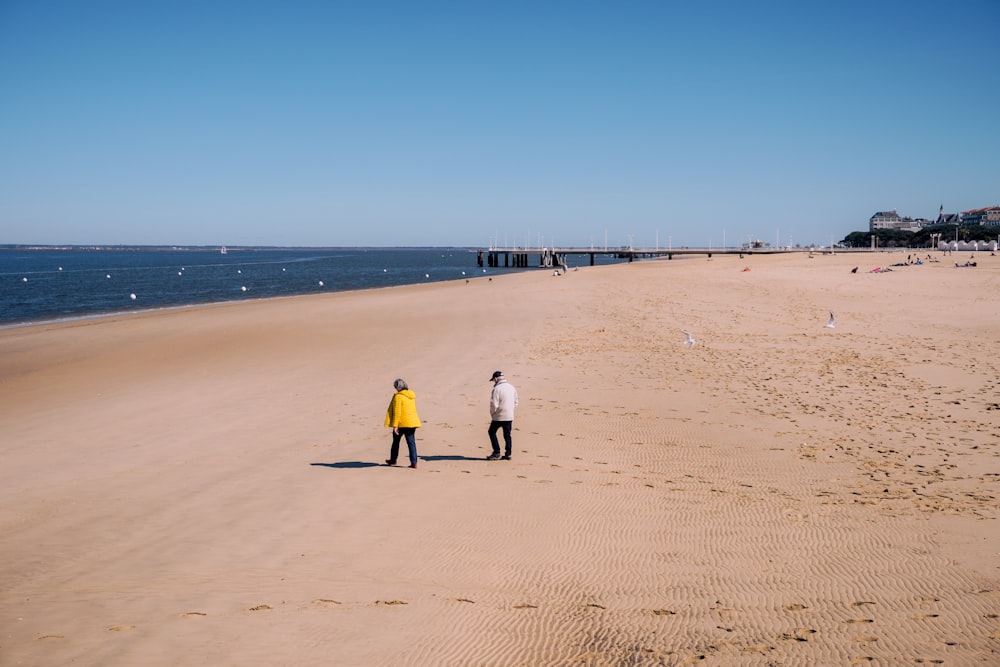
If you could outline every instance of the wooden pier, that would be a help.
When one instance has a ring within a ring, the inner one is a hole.
[[[662,257],[671,259],[676,255],[705,255],[710,258],[716,254],[732,255],[775,254],[795,252],[824,252],[814,248],[775,248],[765,247],[743,248],[653,248],[638,248],[622,247],[601,249],[589,248],[497,248],[481,249],[477,251],[478,266],[496,268],[526,268],[533,266],[543,268],[566,267],[570,256],[589,256],[589,264],[593,266],[597,255],[611,256],[631,262],[635,259]]]

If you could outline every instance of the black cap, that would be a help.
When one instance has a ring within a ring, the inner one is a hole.
[[[498,378],[502,378],[504,376],[503,375],[502,371],[498,370],[491,375],[490,381],[494,381]]]

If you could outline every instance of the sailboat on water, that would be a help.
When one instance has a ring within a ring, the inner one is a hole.
[[[220,249],[220,254],[222,254],[224,255],[228,253],[227,247],[223,246]]]

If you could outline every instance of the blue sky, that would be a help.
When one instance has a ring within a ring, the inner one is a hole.
[[[734,245],[756,237],[772,243],[827,244],[859,230],[878,209],[924,218],[1000,203],[1000,2],[993,0],[878,2],[586,2],[188,2],[0,0],[0,243],[454,246],[500,244],[577,246]]]

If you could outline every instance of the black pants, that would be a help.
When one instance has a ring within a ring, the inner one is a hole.
[[[502,428],[505,445],[505,456],[510,457],[512,453],[512,439],[511,435],[512,427],[512,421],[497,421],[495,420],[491,422],[488,432],[491,442],[493,455],[500,456],[500,445],[496,434],[498,430]]]

